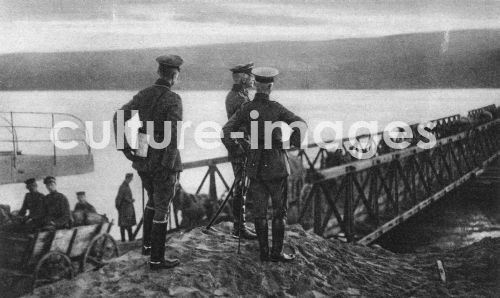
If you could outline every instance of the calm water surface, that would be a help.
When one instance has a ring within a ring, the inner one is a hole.
[[[425,121],[458,113],[464,115],[471,109],[491,104],[500,104],[500,90],[490,89],[470,89],[464,90],[306,90],[282,91],[278,90],[273,93],[273,98],[303,117],[309,123],[309,127],[315,127],[320,121],[343,121],[345,133],[351,123],[361,120],[368,121],[377,120],[381,129],[390,121],[401,120],[409,123]],[[100,140],[102,135],[103,121],[110,121],[115,110],[132,98],[136,91],[24,91],[22,92],[0,92],[0,111],[26,111],[71,113],[85,121],[94,121],[95,140]],[[58,178],[59,191],[67,195],[72,207],[76,202],[75,191],[86,190],[88,199],[101,213],[105,213],[111,218],[117,218],[114,202],[116,192],[125,174],[133,170],[130,164],[114,147],[112,142],[107,148],[93,151],[96,169],[93,173]],[[224,101],[226,91],[177,91],[183,97],[184,109],[184,120],[193,121],[192,127],[201,122],[209,120],[224,124],[226,120]],[[186,131],[185,147],[181,152],[184,161],[223,156],[226,152],[222,145],[212,150],[204,150],[198,147],[192,137],[194,129]],[[13,210],[20,209],[25,191],[24,184],[0,185],[0,204],[10,204]],[[194,191],[207,169],[194,169],[185,171],[181,174],[181,184],[189,191]],[[20,149],[27,154],[51,154],[52,147],[48,143],[41,145],[21,144]],[[16,118],[16,125],[50,125],[50,118],[29,116]],[[139,179],[135,179],[131,185],[136,201],[136,211],[139,219],[141,215],[141,188]],[[35,139],[48,138],[48,131],[43,132],[26,129],[18,132],[20,138]],[[229,167],[222,165],[221,170],[224,176],[232,180]],[[9,138],[9,132],[5,129],[0,132],[0,139]],[[10,150],[9,144],[2,144],[0,150]],[[56,121],[68,120],[60,116]],[[5,124],[5,120],[0,119],[1,125]],[[46,192],[41,182],[40,189]],[[77,148],[81,154],[84,148]]]

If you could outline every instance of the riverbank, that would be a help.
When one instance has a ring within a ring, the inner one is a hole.
[[[63,281],[36,289],[33,295],[44,297],[134,297],[169,296],[198,297],[213,296],[264,295],[312,297],[364,297],[438,297],[455,296],[460,297],[481,296],[492,297],[500,291],[500,238],[488,238],[464,248],[425,254],[396,254],[381,248],[371,248],[324,239],[314,234],[305,231],[298,225],[288,227],[287,242],[298,256],[294,264],[259,263],[257,254],[258,242],[242,242],[240,255],[236,254],[238,241],[230,236],[228,225],[222,224],[216,227],[219,231],[207,235],[199,228],[183,234],[173,234],[167,243],[167,252],[180,258],[182,265],[170,271],[150,272],[146,265],[146,260],[137,249],[126,253],[98,271],[79,275],[70,281]],[[446,282],[441,281],[436,261],[441,259],[446,275]]]
[[[498,54],[500,30],[495,29],[428,32],[364,38],[349,38],[314,41],[280,41],[225,43],[210,45],[187,46],[129,50],[40,53],[20,53],[0,55],[0,90],[115,90],[119,89],[138,90],[150,85],[156,78],[156,63],[154,58],[169,52],[179,53],[185,61],[182,70],[182,81],[175,87],[185,90],[225,90],[232,84],[229,70],[233,65],[252,60],[259,66],[266,65],[278,67],[280,73],[276,87],[282,89],[355,89],[431,89],[454,88],[500,88]]]

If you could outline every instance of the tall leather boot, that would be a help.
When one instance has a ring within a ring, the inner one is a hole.
[[[120,227],[121,241],[123,242],[127,241],[125,239],[125,229],[124,227]]]
[[[270,259],[273,262],[290,262],[295,259],[295,255],[286,254],[282,252],[283,248],[283,244],[285,231],[285,219],[273,219],[272,224],[272,247]]]
[[[166,235],[167,223],[153,223],[152,228],[151,246],[150,269],[154,270],[167,269],[172,268],[179,265],[180,263],[178,259],[165,259],[165,247]]]
[[[233,224],[233,233],[232,231],[233,236],[238,237],[249,240],[253,240],[257,239],[257,235],[252,231],[247,228],[245,224],[246,220],[245,219],[245,212],[244,199],[242,195],[238,196],[240,197],[235,197],[233,203],[233,213],[234,217]]]
[[[242,239],[253,240],[257,239],[257,235],[251,231],[246,227],[244,219],[241,223],[240,221],[235,219],[233,223],[233,232],[232,232],[235,237],[240,237],[240,235]]]
[[[255,219],[255,227],[257,235],[257,238],[259,243],[260,257],[261,262],[265,262],[269,261],[269,255],[268,234],[268,226],[267,219]]]
[[[154,210],[147,208],[146,208],[144,212],[143,219],[143,240],[142,255],[150,255],[151,251],[151,234],[152,226],[153,222]]]

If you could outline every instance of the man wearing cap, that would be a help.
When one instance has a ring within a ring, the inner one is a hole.
[[[133,198],[132,192],[130,187],[130,183],[133,179],[133,174],[128,172],[125,176],[125,179],[122,183],[119,188],[118,193],[115,199],[115,206],[118,212],[118,226],[120,227],[121,239],[123,243],[125,240],[125,231],[127,231],[129,240],[130,241],[134,240],[132,229],[133,226],[136,225],[136,218],[134,206],[133,204],[135,200]]]
[[[26,224],[30,224],[34,226],[40,226],[43,221],[43,199],[44,195],[38,191],[38,186],[34,178],[30,178],[25,181],[26,187],[29,192],[25,194],[23,204],[18,214],[19,216],[24,217],[22,221]],[[27,211],[30,213],[26,216]]]
[[[132,117],[132,111],[137,110],[142,124],[139,133],[148,136],[150,141],[145,147],[148,153],[144,156],[144,150],[134,151],[125,141],[124,148],[120,148],[128,159],[133,162],[132,166],[137,170],[149,197],[144,214],[143,239],[143,255],[150,255],[150,268],[156,270],[170,268],[179,265],[179,260],[173,259],[165,259],[165,244],[168,219],[168,211],[170,202],[174,196],[175,185],[178,178],[178,173],[183,170],[180,155],[177,146],[177,121],[182,121],[182,101],[179,95],[170,90],[177,81],[181,66],[183,62],[182,58],[176,55],[165,55],[155,59],[159,64],[157,72],[160,78],[151,86],[142,90],[120,109],[124,112],[124,123]],[[151,147],[151,140],[158,144],[163,142],[164,138],[171,140],[167,146],[160,149]],[[115,133],[117,129],[117,114],[114,115]],[[153,122],[152,128],[147,128],[147,122]],[[116,134],[117,138],[122,136]]]
[[[72,218],[71,217],[70,209],[68,200],[65,195],[57,191],[56,179],[51,176],[47,176],[43,181],[49,193],[44,197],[43,202],[43,207],[44,225],[43,230],[51,230],[69,228],[71,225]]]
[[[256,235],[245,227],[245,205],[243,191],[243,182],[244,184],[243,169],[245,156],[235,156],[229,151],[229,159],[231,162],[235,179],[235,186],[233,192],[233,235],[248,239],[256,239]],[[249,63],[242,65],[237,65],[229,70],[232,72],[233,84],[231,91],[227,94],[225,103],[228,119],[230,119],[243,104],[249,102],[248,89],[254,87],[254,78],[252,73],[253,63]],[[249,142],[247,137],[246,138],[238,141],[247,144],[245,148],[249,148]],[[243,131],[246,136],[248,136],[248,132]]]
[[[223,128],[224,137],[222,141],[228,150],[237,156],[245,154],[241,144],[232,136],[232,132],[238,132],[242,126],[250,132],[251,148],[248,153],[246,169],[250,182],[247,197],[253,204],[255,220],[255,226],[259,243],[261,261],[288,262],[293,260],[295,256],[282,253],[284,236],[287,205],[287,198],[286,193],[289,168],[286,153],[283,147],[280,131],[266,129],[267,124],[282,121],[290,125],[293,131],[290,138],[291,144],[299,148],[305,135],[301,130],[307,128],[303,119],[297,116],[277,102],[270,100],[269,96],[273,86],[274,78],[279,72],[273,68],[261,67],[263,68],[254,68],[252,72],[255,76],[256,93],[253,101],[244,104],[240,110],[235,113]],[[272,218],[272,247],[269,254],[267,210],[269,197],[271,197],[273,213]],[[255,133],[255,125],[254,120],[257,124],[258,129]],[[270,138],[272,144],[266,144]]]
[[[74,211],[76,212],[79,211],[86,213],[97,213],[97,212],[93,205],[90,204],[86,199],[86,193],[83,191],[78,191],[80,192],[76,192],[77,200],[78,201],[75,205]]]

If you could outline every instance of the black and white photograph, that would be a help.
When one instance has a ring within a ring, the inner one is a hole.
[[[399,297],[500,297],[500,0],[9,0],[0,0],[0,297]]]

